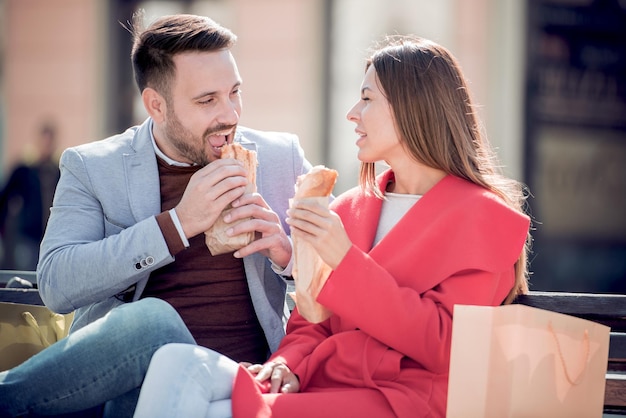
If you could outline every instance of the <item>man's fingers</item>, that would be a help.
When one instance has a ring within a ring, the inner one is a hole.
[[[256,204],[248,204],[246,205],[237,206],[233,205],[233,209],[230,214],[226,222],[233,222],[240,219],[253,218],[269,222],[278,224],[280,220],[277,214],[270,209]],[[247,195],[243,194],[240,198],[235,200],[236,201]]]
[[[237,207],[242,206],[249,205],[253,204],[264,208],[269,209],[269,205],[265,201],[259,193],[248,193],[233,202],[233,207]]]

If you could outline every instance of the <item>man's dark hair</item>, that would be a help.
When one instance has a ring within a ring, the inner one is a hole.
[[[132,32],[134,40],[131,55],[135,80],[140,92],[149,87],[154,89],[165,97],[169,97],[170,82],[174,77],[176,69],[173,60],[174,55],[185,52],[208,52],[231,48],[237,40],[236,36],[228,29],[223,27],[209,18],[202,16],[183,14],[164,16],[158,19],[145,29],[142,28],[143,13],[139,12],[133,18]]]

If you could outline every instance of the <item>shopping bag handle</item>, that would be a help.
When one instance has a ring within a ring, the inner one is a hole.
[[[67,334],[68,320],[64,315],[56,313],[52,313],[51,318],[51,324],[53,329],[55,333],[56,339],[55,341],[58,341],[64,338]]]
[[[554,338],[559,356],[564,372],[567,381],[572,385],[577,385],[581,383],[581,378],[586,367],[589,357],[590,352],[590,348],[589,333],[587,329],[584,331],[583,340],[585,344],[585,356],[584,356],[582,368],[576,379],[572,379],[567,367],[561,348],[558,336],[554,330],[550,320],[548,323],[548,328],[550,332]]]
[[[26,311],[22,313],[22,317],[26,322],[35,332],[39,338],[43,347],[49,347],[51,344],[44,335],[37,321],[33,315],[30,312]]]

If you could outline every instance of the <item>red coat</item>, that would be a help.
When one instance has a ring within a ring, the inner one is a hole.
[[[261,395],[262,389],[242,367],[235,382],[233,397],[234,417],[332,417],[445,417],[453,308],[454,304],[501,305],[514,283],[514,264],[522,251],[529,226],[529,218],[511,209],[492,193],[467,181],[448,175],[422,197],[381,241],[372,248],[383,201],[354,188],[339,197],[330,206],[339,214],[354,245],[328,279],[317,300],[335,313],[321,324],[310,324],[295,311],[288,323],[287,335],[272,358],[284,361],[300,378],[301,394]],[[393,174],[389,170],[379,177],[379,185],[385,185]]]

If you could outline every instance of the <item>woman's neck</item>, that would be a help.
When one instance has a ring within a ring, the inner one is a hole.
[[[442,179],[446,176],[445,171],[425,166],[419,163],[410,164],[398,167],[391,167],[394,173],[395,180],[387,186],[387,192],[402,194],[423,195]]]

